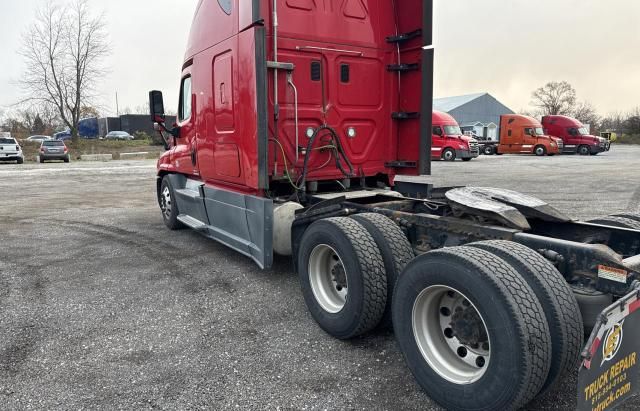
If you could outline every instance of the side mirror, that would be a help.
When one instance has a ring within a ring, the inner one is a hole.
[[[152,122],[159,123],[164,123],[166,119],[165,114],[164,106],[163,95],[161,91],[154,90],[149,92],[149,101],[151,118]]]

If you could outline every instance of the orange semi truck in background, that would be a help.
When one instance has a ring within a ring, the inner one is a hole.
[[[535,118],[523,115],[502,115],[500,121],[499,142],[486,141],[482,142],[481,151],[484,155],[501,154],[534,154],[538,156],[551,156],[562,153],[563,143],[561,139],[545,135],[542,124]]]

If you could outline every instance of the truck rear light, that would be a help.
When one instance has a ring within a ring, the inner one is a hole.
[[[315,133],[315,129],[311,127],[308,127],[306,131],[306,136],[309,138],[313,137],[314,133]]]
[[[42,148],[41,147],[40,152],[44,153],[46,151],[44,150],[46,149]]]
[[[18,145],[16,145],[16,150],[19,151],[20,151],[20,146]]]
[[[68,149],[65,145],[64,150],[65,153],[68,152]]]

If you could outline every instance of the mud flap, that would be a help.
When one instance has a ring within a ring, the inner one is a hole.
[[[615,408],[640,391],[640,352],[640,289],[622,298],[602,312],[585,348],[582,353],[583,360],[579,371],[578,382],[578,403],[577,410],[582,411],[601,411]]]

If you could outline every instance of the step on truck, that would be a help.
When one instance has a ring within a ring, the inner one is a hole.
[[[479,156],[479,145],[477,140],[472,137],[464,135],[456,120],[450,115],[446,113],[437,111],[433,111],[432,118],[432,141],[431,156],[432,160],[454,161],[457,159],[467,162]]]
[[[166,125],[162,92],[150,91],[151,114],[168,147],[158,162],[157,195],[164,222],[171,229],[190,228],[239,252],[268,270],[275,254],[291,256],[308,310],[322,330],[339,339],[348,339],[392,325],[398,346],[417,382],[434,401],[449,409],[514,409],[550,390],[567,374],[580,369],[579,406],[585,409],[614,406],[637,391],[638,297],[640,266],[640,215],[608,216],[592,222],[578,222],[537,198],[502,189],[475,187],[439,188],[427,183],[430,170],[434,50],[432,46],[433,5],[431,1],[243,1],[202,0],[198,5],[181,74],[178,123]],[[586,344],[583,340],[585,329],[592,334]]]
[[[579,120],[566,116],[556,115],[542,117],[542,124],[546,134],[562,139],[564,143],[563,153],[575,153],[586,156],[591,155],[595,155],[610,150],[611,142],[608,138],[591,135],[587,127],[582,124]]]
[[[542,126],[539,121],[532,117],[514,114],[515,115],[504,115],[500,116],[499,141],[489,141],[485,140],[480,142],[480,150],[484,155],[503,154],[534,154],[537,156],[551,156],[562,153],[563,143],[562,139],[546,135]]]

